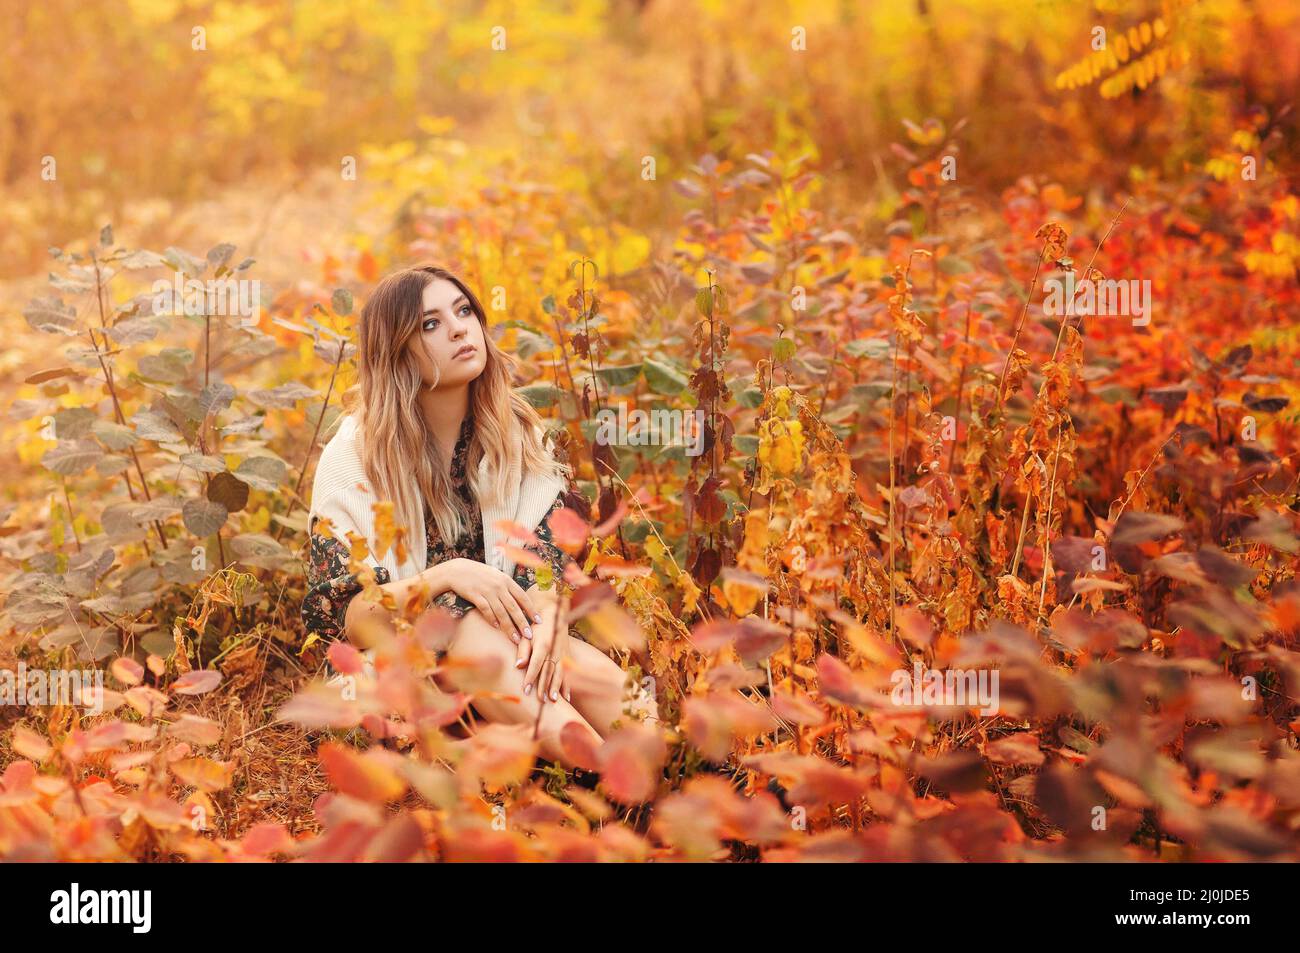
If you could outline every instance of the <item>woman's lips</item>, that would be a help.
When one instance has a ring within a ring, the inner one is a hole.
[[[459,359],[467,356],[471,356],[476,353],[477,349],[476,347],[467,345],[458,350],[453,356],[454,359]]]

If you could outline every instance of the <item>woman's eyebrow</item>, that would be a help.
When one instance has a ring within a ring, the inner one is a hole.
[[[462,294],[457,297],[452,303],[452,308],[455,308],[462,302],[468,303],[468,299]],[[441,310],[437,308],[434,308],[423,311],[424,315],[436,314]]]

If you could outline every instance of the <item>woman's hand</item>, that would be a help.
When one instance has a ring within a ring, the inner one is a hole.
[[[436,565],[432,570],[437,570],[444,583],[441,591],[451,590],[474,605],[486,620],[505,630],[514,643],[526,645],[534,638],[533,624],[541,623],[543,619],[533,600],[509,575],[498,569],[478,561],[464,558],[456,558]]]
[[[541,621],[535,628],[535,635],[531,642],[520,642],[517,654],[516,668],[527,668],[524,674],[524,694],[528,695],[536,688],[539,698],[556,701],[562,696],[571,702],[571,689],[564,662],[568,654],[570,638],[565,601],[556,594],[549,592],[542,598]]]

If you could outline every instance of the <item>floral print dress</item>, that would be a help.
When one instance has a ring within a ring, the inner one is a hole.
[[[316,532],[314,518],[309,530],[308,589],[303,601],[301,614],[306,629],[324,639],[336,639],[342,635],[348,604],[363,588],[356,574],[347,569],[351,553],[348,545],[331,535]],[[442,539],[427,507],[425,511],[427,566],[432,566],[450,559],[464,558],[486,563],[481,512],[467,475],[469,446],[473,431],[473,417],[468,415],[463,424],[452,456],[451,477],[454,489],[464,504],[469,517],[466,530],[455,540],[449,543]],[[534,531],[540,544],[526,546],[549,563],[556,578],[561,577],[572,558],[554,545],[546,520],[550,513],[567,505],[582,512],[586,509],[585,500],[572,482],[560,495]],[[458,619],[475,606],[450,589],[433,600]],[[514,581],[526,590],[536,582],[536,569],[516,565],[513,574]],[[375,568],[376,582],[381,585],[391,581],[389,570],[380,566]]]

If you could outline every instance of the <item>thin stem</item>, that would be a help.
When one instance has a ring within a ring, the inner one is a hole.
[[[997,400],[999,407],[1003,402],[1003,392],[1010,362],[1017,346],[1027,315],[1047,248],[1049,243],[1045,240],[1042,248],[1037,256],[1036,267],[1014,335],[1001,373],[998,390]]]
[[[61,476],[61,481],[65,503],[68,513],[68,520],[71,525],[78,553],[82,551],[82,547],[76,529],[72,506],[67,488],[67,481],[66,476]]]
[[[88,329],[94,351],[104,374],[118,423],[125,426],[126,422],[119,400],[110,366],[105,362],[104,355],[109,350],[106,342],[105,351],[102,355],[92,329]],[[103,299],[103,287],[102,274],[95,252],[91,253],[96,273],[96,298],[102,328],[106,331],[107,325]],[[129,451],[138,473],[146,501],[151,501],[151,496],[135,447],[129,447]],[[167,542],[161,523],[155,519],[154,525],[161,544],[165,549]]]
[[[1026,535],[1028,519],[1032,508],[1033,496],[1032,492],[1027,493],[1013,561],[1009,575],[1016,576],[1018,572],[1018,568]]]
[[[1084,280],[1088,280],[1088,276],[1104,243],[1119,220],[1131,200],[1126,200],[1124,204],[1116,214],[1107,230],[1098,243],[1088,264],[1084,270]],[[1052,356],[1053,362],[1056,357],[1063,337],[1063,333],[1073,308],[1074,302],[1074,296],[1072,295],[1066,306],[1066,311],[1062,319]]]
[[[1052,572],[1051,565],[1051,557],[1050,538],[1055,486],[1060,457],[1060,447],[1063,434],[1063,430],[1058,425],[1058,433],[1054,455],[1051,482],[1045,520],[1044,544],[1043,549],[1044,563],[1037,614],[1036,618],[1041,620],[1048,580]]]
[[[953,440],[949,454],[948,469],[951,474],[954,467],[962,409],[962,399],[968,367],[966,357],[969,351],[969,347],[971,327],[971,302],[968,302],[966,315],[963,357],[956,393],[956,407]]]
[[[331,375],[324,400],[296,482],[293,495],[290,499],[284,515],[287,516],[293,509],[298,500],[301,489],[320,431],[345,350],[345,342],[340,340],[338,354]],[[286,524],[282,523],[278,527],[274,538],[278,541]]]

